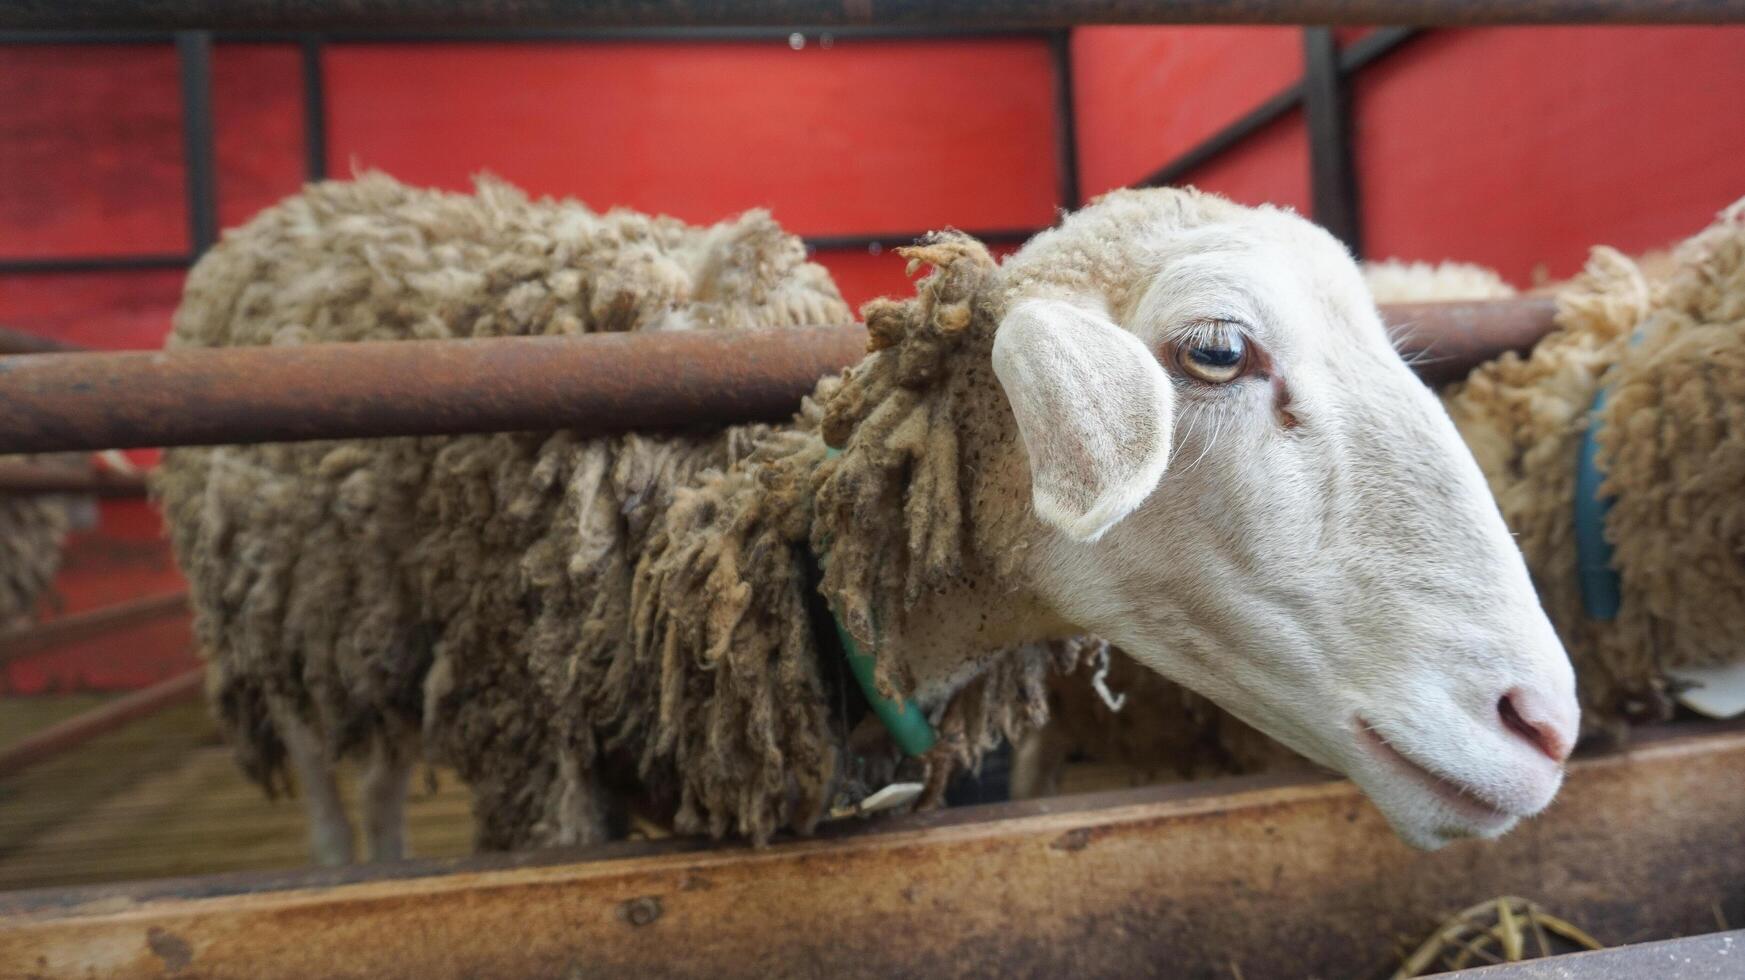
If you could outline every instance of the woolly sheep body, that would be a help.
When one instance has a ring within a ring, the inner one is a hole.
[[[14,624],[29,616],[38,599],[51,583],[60,565],[63,540],[71,524],[69,498],[57,495],[31,494],[0,494],[0,625]]]
[[[674,488],[745,453],[763,429],[743,426],[714,436],[580,440],[562,433],[334,442],[171,451],[154,483],[194,596],[200,645],[211,659],[211,694],[245,771],[270,789],[282,785],[288,728],[315,732],[329,760],[386,745],[401,755],[423,734],[425,751],[458,767],[475,791],[480,846],[503,847],[581,839],[590,815],[560,769],[577,748],[558,733],[575,711],[561,696],[612,654],[629,612],[629,560]],[[626,212],[598,215],[572,203],[531,202],[507,186],[485,181],[472,196],[413,190],[379,175],[314,186],[233,232],[192,272],[171,341],[174,347],[675,329],[731,329],[847,321],[849,313],[823,269],[805,261],[803,246],[759,212],[706,230]]]
[[[1543,601],[1573,655],[1589,730],[1621,734],[1625,722],[1669,717],[1665,669],[1737,661],[1737,638],[1745,633],[1745,499],[1738,491],[1745,482],[1745,201],[1665,257],[1640,264],[1609,248],[1596,248],[1582,274],[1557,291],[1558,328],[1525,357],[1509,355],[1483,366],[1445,396],[1451,414],[1477,456],[1532,569]],[[1597,438],[1604,492],[1614,500],[1605,528],[1622,581],[1622,603],[1616,620],[1598,621],[1585,616],[1575,572],[1574,509],[1576,458],[1595,396],[1603,385],[1611,391]]]

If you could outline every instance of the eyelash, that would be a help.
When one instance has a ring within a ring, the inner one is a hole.
[[[1224,320],[1203,320],[1195,323],[1164,346],[1164,360],[1166,367],[1196,383],[1212,387],[1223,387],[1254,374],[1261,363],[1258,351],[1236,322]]]

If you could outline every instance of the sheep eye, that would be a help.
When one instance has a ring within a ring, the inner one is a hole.
[[[1207,325],[1174,346],[1173,359],[1179,370],[1195,380],[1208,384],[1221,385],[1235,381],[1249,372],[1251,361],[1249,346],[1241,334],[1232,324],[1216,323]]]

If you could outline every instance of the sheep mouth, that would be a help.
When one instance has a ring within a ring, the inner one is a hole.
[[[1518,815],[1497,804],[1472,787],[1443,775],[1414,761],[1392,745],[1382,733],[1359,715],[1355,721],[1361,739],[1370,750],[1394,771],[1401,773],[1435,797],[1456,814],[1481,826],[1491,826],[1516,819]]]

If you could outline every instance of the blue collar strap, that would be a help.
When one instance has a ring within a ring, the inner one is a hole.
[[[1603,425],[1602,416],[1608,400],[1608,389],[1602,387],[1596,395],[1588,413],[1588,422],[1578,451],[1574,509],[1577,556],[1577,574],[1584,612],[1589,618],[1608,621],[1617,618],[1621,604],[1621,577],[1613,566],[1613,546],[1605,537],[1606,520],[1613,503],[1612,497],[1601,497],[1600,489],[1603,478],[1597,467],[1597,436]]]

